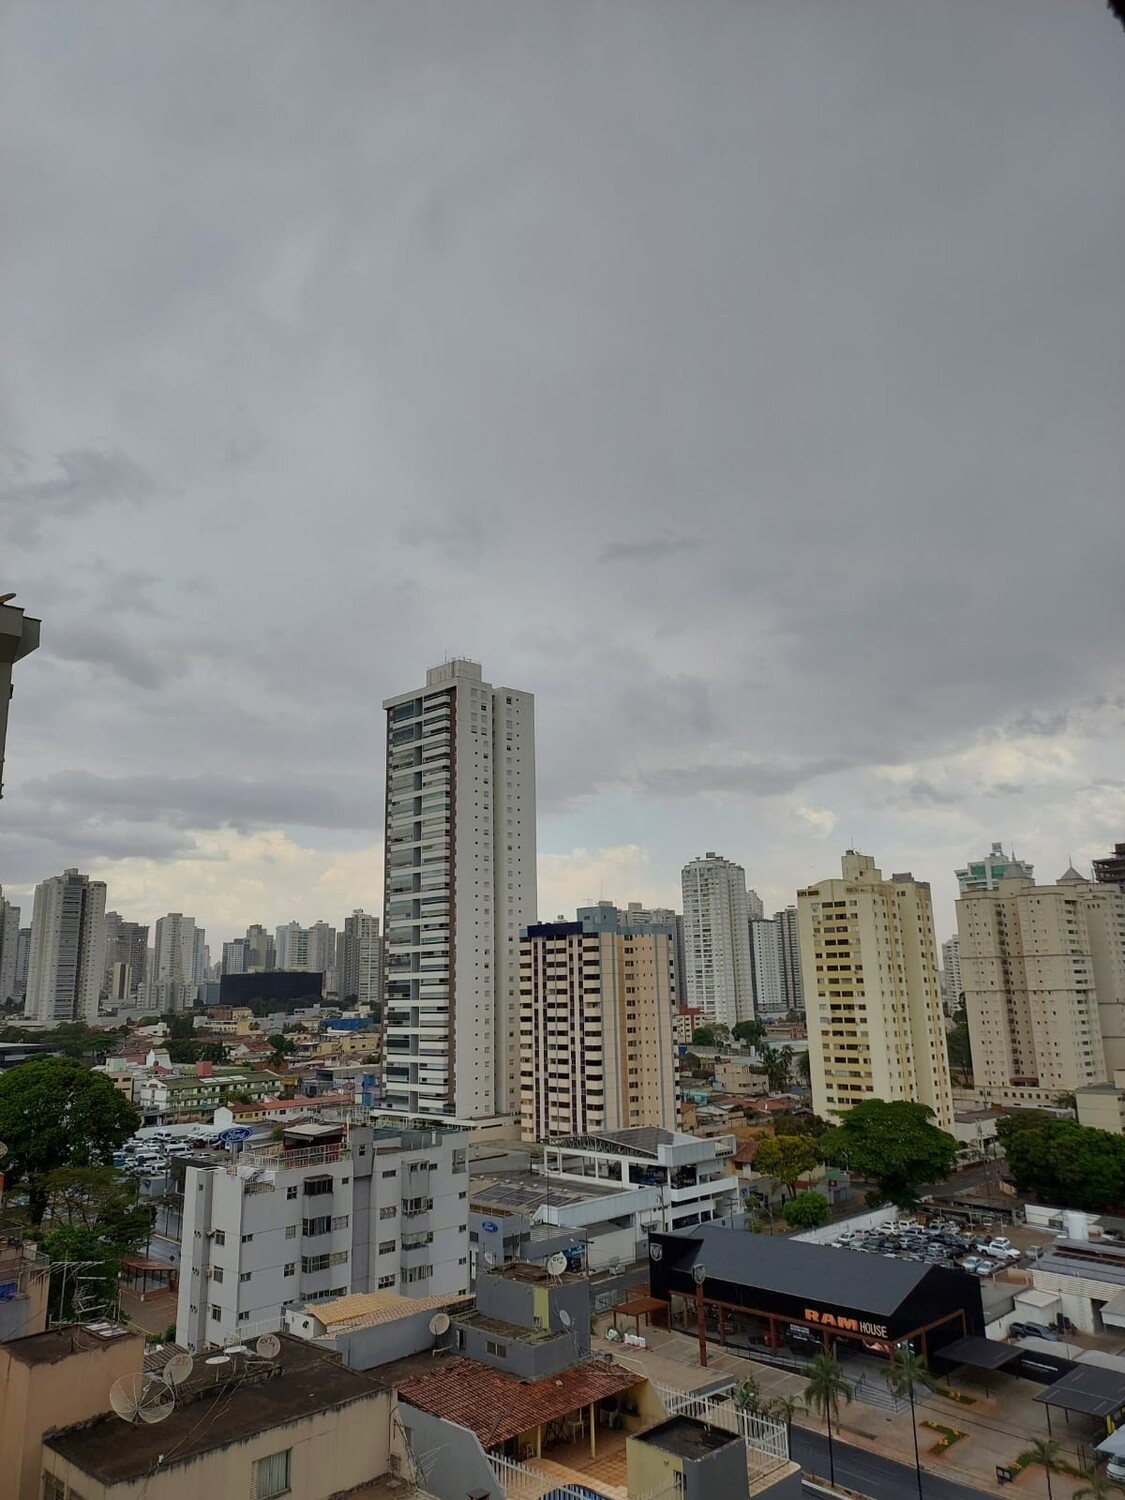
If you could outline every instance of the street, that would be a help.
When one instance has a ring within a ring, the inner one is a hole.
[[[895,1462],[870,1451],[836,1439],[834,1443],[836,1484],[878,1500],[917,1500],[918,1486],[916,1471],[912,1465]],[[827,1481],[830,1475],[827,1437],[795,1425],[791,1428],[791,1456],[806,1474]],[[923,1470],[922,1479],[922,1500],[981,1500],[987,1493],[958,1484]]]

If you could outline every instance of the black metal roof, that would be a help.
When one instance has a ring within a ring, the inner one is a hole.
[[[1101,1417],[1113,1417],[1125,1407],[1125,1373],[1096,1365],[1080,1363],[1048,1388],[1036,1394],[1034,1400],[1048,1405]]]
[[[702,1261],[708,1278],[794,1297],[827,1300],[883,1318],[896,1312],[904,1300],[924,1284],[960,1274],[923,1263],[886,1258],[803,1241],[765,1236],[709,1223],[677,1234],[651,1237],[662,1242],[665,1260],[675,1269],[686,1271]],[[678,1241],[683,1250],[672,1248]]]
[[[1000,1370],[1019,1361],[1021,1357],[1021,1348],[970,1334],[940,1348],[940,1358],[953,1364],[965,1365],[981,1370]]]

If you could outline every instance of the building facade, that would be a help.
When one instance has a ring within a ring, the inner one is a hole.
[[[800,951],[800,939],[797,906],[791,905],[775,913],[773,919],[778,929],[783,988],[786,1011],[803,1012],[805,1007]]]
[[[180,913],[169,913],[155,922],[152,972],[149,979],[157,983],[176,982],[188,985],[196,981],[196,924],[194,918]]]
[[[940,978],[943,1005],[947,1015],[951,1016],[959,1009],[963,986],[960,957],[960,939],[956,934],[941,944],[941,958],[942,964]]]
[[[7,603],[0,603],[0,797],[3,793],[3,773],[10,700],[12,696],[12,666],[38,648],[40,637],[40,621],[27,616],[22,609]]]
[[[336,969],[337,973],[337,992],[343,1000],[353,1000],[359,1006],[375,1005],[382,1001],[382,944],[379,918],[357,908],[345,921],[337,943]]]
[[[760,918],[750,920],[751,956],[755,1016],[762,1018],[784,1014],[787,1008],[784,985],[780,930],[776,921]]]
[[[149,933],[148,925],[127,921],[116,912],[106,912],[106,992],[112,996],[114,991],[113,974],[116,966],[121,965],[128,969],[126,996],[130,995],[144,982]],[[120,989],[120,975],[116,986]]]
[[[1057,1095],[1104,1082],[1125,1063],[1125,892],[1113,884],[1095,884],[1069,868],[1054,886],[1037,886],[1031,878],[1014,872],[1001,879],[995,888],[970,891],[957,902],[961,972],[966,1005],[975,1090],[998,1103],[1049,1104]]]
[[[260,924],[252,924],[247,928],[246,937],[248,948],[246,970],[265,972],[276,968],[276,946],[274,937]]]
[[[712,852],[685,865],[682,874],[684,910],[685,982],[684,1004],[689,1008],[702,1010],[708,1020],[730,1026],[753,1017],[753,990],[748,903],[744,868]]]
[[[672,938],[666,930],[614,931],[581,921],[530,925],[521,944],[521,1134],[526,1141],[638,1126],[676,1127],[678,1105],[671,1005]]]
[[[17,994],[17,965],[21,909],[5,898],[0,888],[0,1003],[23,997]]]
[[[797,892],[802,968],[805,985],[813,1112],[834,1120],[853,1105],[870,1098],[919,1101],[932,1109],[939,1128],[952,1129],[953,1107],[939,987],[930,886],[904,873],[885,880],[871,857],[849,849],[842,858],[842,878],[825,880]]]
[[[1014,854],[1009,855],[1004,852],[1001,843],[993,843],[989,854],[978,860],[972,861],[964,868],[956,871],[961,896],[977,891],[991,891],[997,888],[1001,880],[1010,874],[1017,874],[1031,880],[1033,876],[1033,867],[1025,862],[1017,860]]]
[[[664,933],[669,939],[669,987],[674,1010],[680,1006],[683,989],[683,918],[671,908],[647,908],[637,902],[629,902],[623,910],[612,902],[603,900],[592,906],[577,908],[577,920],[586,926],[587,930],[638,933],[643,932]]]
[[[521,930],[537,919],[534,706],[533,695],[484,682],[479,664],[455,659],[428,671],[425,687],[387,699],[386,860],[385,864],[384,1093],[387,1106],[405,1111],[480,1120],[519,1113],[519,941]]]
[[[1116,843],[1112,854],[1093,860],[1094,879],[1096,883],[1117,885],[1125,891],[1125,843]]]
[[[49,878],[36,887],[29,950],[25,1016],[43,1025],[55,1025],[65,1021],[94,1020],[98,1014],[98,1002],[105,974],[105,917],[106,885],[79,873],[76,869],[67,869],[61,876]]]
[[[393,1290],[412,1297],[469,1292],[467,1135],[463,1132],[302,1124],[285,1130],[280,1148],[243,1152],[228,1166],[186,1166],[176,1341],[193,1352],[282,1324],[286,1307],[360,1292]]]

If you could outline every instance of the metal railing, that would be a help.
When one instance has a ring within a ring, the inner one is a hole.
[[[514,1460],[488,1453],[488,1460],[507,1500],[540,1500],[548,1494],[552,1500],[587,1500],[595,1489],[599,1492],[607,1488],[607,1481],[590,1478],[575,1470],[574,1483],[560,1482],[560,1476],[547,1474]],[[634,1495],[630,1493],[629,1500],[682,1500],[683,1490],[673,1484]],[[626,1485],[609,1483],[608,1488],[624,1493]]]
[[[789,1436],[786,1424],[761,1413],[742,1410],[732,1400],[718,1401],[709,1395],[697,1392],[685,1392],[653,1381],[652,1385],[670,1416],[682,1415],[694,1418],[743,1438],[751,1452],[748,1456],[751,1471],[763,1472],[789,1461]]]
[[[280,1144],[271,1149],[241,1150],[225,1169],[230,1175],[239,1175],[239,1169],[250,1168],[260,1171],[295,1170],[332,1164],[349,1158],[350,1152],[348,1146],[340,1145],[284,1152]]]

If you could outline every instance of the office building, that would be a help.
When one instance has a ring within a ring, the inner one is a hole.
[[[248,949],[246,971],[268,971],[276,967],[276,946],[274,937],[260,924],[253,924],[247,928],[246,937]]]
[[[1094,879],[1096,883],[1117,885],[1125,891],[1125,843],[1116,843],[1113,854],[1093,860]]]
[[[754,1015],[761,1019],[783,1015],[788,1008],[785,994],[780,930],[776,921],[760,918],[750,920],[751,957]]]
[[[13,693],[12,671],[13,665],[38,648],[40,635],[40,621],[25,615],[23,609],[7,603],[0,603],[0,796],[3,796],[3,774],[10,701]]]
[[[775,913],[773,920],[778,929],[783,991],[786,1011],[804,1013],[804,992],[801,967],[798,915],[796,905],[791,905]]]
[[[117,994],[116,998],[127,998],[144,982],[149,933],[148,925],[126,921],[116,911],[106,912],[106,992],[111,995],[125,985],[125,996]],[[120,965],[128,970],[128,975],[123,979],[120,973],[113,977]]]
[[[643,925],[608,928],[589,920],[530,925],[521,944],[521,1003],[520,1018],[521,1132],[525,1141],[650,1125],[672,1130],[677,1122],[676,1064],[672,1033],[671,977],[673,968],[672,935],[665,929]]]
[[[994,888],[971,891],[957,901],[961,975],[966,1005],[975,1089],[995,1103],[1050,1104],[1059,1095],[1104,1082],[1125,1063],[1125,892],[1115,885],[1093,883],[1071,868],[1052,886],[1037,886],[1029,876],[1013,872],[1003,877]]]
[[[941,966],[940,981],[943,1006],[948,1016],[952,1016],[960,1007],[960,1000],[963,990],[960,956],[960,941],[958,936],[954,935],[941,944]]]
[[[692,1009],[699,1009],[708,1020],[733,1027],[737,1022],[753,1018],[753,988],[747,891],[744,868],[712,852],[685,865],[682,876],[684,910],[685,992],[681,1003]]]
[[[521,930],[536,920],[536,867],[534,701],[531,694],[486,683],[476,663],[457,659],[428,670],[425,686],[387,700],[387,784],[386,788],[384,1090],[387,1106],[410,1113],[444,1114],[480,1121],[519,1113],[519,939]]]
[[[17,998],[17,964],[19,945],[20,908],[4,898],[0,887],[0,1003]]]
[[[1000,843],[993,843],[989,854],[955,871],[961,895],[982,890],[995,890],[1003,878],[1010,874],[1017,874],[1031,880],[1033,873],[1033,867],[1011,855],[1005,854]]]
[[[67,1021],[96,1019],[105,970],[105,884],[91,879],[70,868],[60,876],[50,878],[37,885],[34,901],[29,952],[25,1016],[49,1027]]]
[[[337,991],[342,1001],[363,1007],[382,1003],[382,944],[379,918],[357,908],[346,920],[337,941],[336,966]]]
[[[930,887],[905,873],[885,880],[871,857],[849,849],[842,858],[842,878],[823,880],[798,892],[798,916],[806,1003],[813,1110],[824,1118],[838,1119],[850,1106],[870,1098],[917,1101],[930,1107],[940,1128],[952,1129],[953,1113],[943,1013],[940,1000]]]
[[[336,1125],[312,1122],[286,1128],[280,1146],[244,1151],[228,1165],[186,1166],[176,1342],[194,1351],[281,1326],[286,1307],[362,1292],[392,1290],[411,1297],[469,1292],[467,1133],[460,1131]]]

